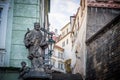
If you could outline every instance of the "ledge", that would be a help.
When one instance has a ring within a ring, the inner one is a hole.
[[[90,7],[94,7],[107,8],[114,8],[119,9],[120,8],[120,4],[119,3],[111,2],[113,3],[107,2],[88,2],[87,6]]]
[[[12,71],[17,72],[21,69],[20,68],[14,67],[13,67],[0,67],[0,72],[14,72]]]

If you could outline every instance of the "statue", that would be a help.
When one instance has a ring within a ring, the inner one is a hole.
[[[29,72],[30,68],[26,66],[26,62],[22,61],[21,64],[22,68],[20,69],[20,73],[18,78],[20,79],[21,78],[27,73]]]
[[[40,71],[44,71],[44,51],[46,47],[47,49],[48,43],[48,42],[44,40],[44,38],[41,31],[40,30],[40,24],[38,23],[34,23],[34,28],[35,29],[31,30],[28,29],[27,33],[25,35],[24,39],[24,43],[29,52],[29,54],[28,59],[31,60],[31,69],[33,70]]]
[[[67,73],[71,73],[72,72],[71,65],[71,59],[67,59],[65,62],[65,68]]]

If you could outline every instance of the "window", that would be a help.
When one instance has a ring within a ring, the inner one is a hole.
[[[65,45],[65,40],[62,44],[62,47],[66,46]]]
[[[58,58],[60,58],[60,54],[62,53],[58,52]]]
[[[2,19],[2,17],[1,19],[2,15],[3,8],[1,8],[0,6],[0,23]]]
[[[58,69],[60,69],[60,62],[58,62]]]
[[[58,62],[58,69],[64,70],[63,66],[64,66],[62,62]]]
[[[58,58],[64,59],[63,58],[63,53],[58,52]]]
[[[78,30],[80,26],[79,25],[79,16],[78,18],[78,22],[77,20],[78,24]]]
[[[67,34],[68,32],[68,27],[67,29]]]
[[[2,28],[1,24],[2,20],[2,15],[3,9],[4,8],[0,7],[0,40],[2,39]],[[2,45],[1,45],[0,48],[4,49],[3,48]],[[2,42],[1,40],[0,43],[2,44]]]
[[[5,47],[6,35],[7,21],[8,8],[8,4],[1,1],[0,2],[0,66],[4,66],[6,64],[5,60],[5,57],[6,53],[5,55],[6,51],[5,53]]]
[[[63,71],[63,63],[61,63],[61,68]]]
[[[1,4],[0,2],[0,49],[5,49],[5,45],[6,35],[7,21],[8,8],[8,4]]]
[[[65,32],[62,32],[63,37],[65,34]]]
[[[55,60],[51,60],[51,64],[54,68],[55,66]]]
[[[63,53],[61,53],[61,59],[63,59]]]
[[[66,44],[68,44],[68,40],[67,38]]]

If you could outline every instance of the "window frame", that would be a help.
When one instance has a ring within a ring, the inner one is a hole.
[[[58,69],[64,70],[64,64],[62,62],[58,62]]]
[[[6,37],[7,31],[6,33],[7,29],[7,26],[8,14],[9,5],[8,0],[4,1],[0,1],[0,8],[2,8],[1,17],[0,30],[0,66],[5,66],[6,64],[5,59],[6,61],[6,57],[5,57],[7,52],[6,49],[5,45],[6,47]]]
[[[67,29],[67,34],[68,32],[68,27]]]
[[[62,47],[66,46],[65,45],[65,41],[62,42]]]
[[[55,68],[55,63],[57,62],[53,59],[51,59],[51,63],[54,68]]]
[[[1,21],[0,32],[0,45],[1,43],[0,48],[0,49],[4,49],[5,51],[5,46],[6,36],[7,24],[8,10],[8,5],[9,7],[8,3],[2,3],[1,1],[0,6],[0,8],[4,9],[2,11],[1,17]]]
[[[66,44],[68,44],[68,38],[66,41]]]
[[[59,52],[58,53],[58,58],[63,59],[64,59],[64,57],[63,53]]]

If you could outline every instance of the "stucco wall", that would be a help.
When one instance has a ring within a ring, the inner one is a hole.
[[[80,5],[80,6],[77,11],[75,18],[75,21],[72,28],[72,34],[71,32],[72,40],[72,51],[75,56],[75,58],[73,59],[75,62],[73,69],[73,73],[75,74],[77,73],[81,75],[83,79],[84,80],[85,78],[86,61],[86,43],[85,45],[86,37],[86,30],[87,16],[87,5],[86,0],[81,0]]]
[[[59,50],[59,48],[54,48],[54,51],[52,56],[51,59],[55,61],[55,63],[53,67],[52,68],[53,71],[56,71],[65,73],[65,69],[64,64],[65,60],[64,56],[65,56],[63,51]],[[58,66],[58,62],[64,63],[63,64],[63,69],[59,69]],[[63,54],[63,58],[61,58],[60,59],[59,54]]]
[[[65,32],[65,35],[61,37],[61,39],[55,44],[61,47],[65,50],[64,51],[65,60],[72,58],[73,55],[71,51],[72,49],[71,36],[70,37],[71,33],[70,35],[71,28],[70,23],[66,25],[66,27],[60,32]],[[63,47],[62,44],[64,42],[65,42],[65,46]],[[68,42],[67,44],[67,40],[68,38]],[[67,31],[68,28],[68,33]],[[63,35],[62,33],[61,35]]]
[[[76,59],[73,60],[76,60],[73,71],[73,73],[80,73],[84,79],[85,75],[85,70],[86,66],[85,68],[86,64],[85,66],[86,60],[85,61],[86,57],[86,43],[85,45],[86,37],[86,24],[87,16],[86,12],[84,12],[84,16],[80,19],[82,19],[82,22],[77,34],[77,38],[76,36],[75,41],[73,45],[73,49],[72,50],[75,55],[76,55]]]
[[[39,20],[39,15],[40,13],[38,12],[39,10],[38,0],[14,0],[13,5],[14,3],[13,8],[13,15],[12,30],[11,45],[10,60],[10,66],[15,67],[20,67],[20,65],[21,61],[25,61],[30,64],[29,60],[27,59],[28,53],[27,49],[25,47],[23,42],[25,33],[26,33],[27,29],[27,28],[32,29],[34,28],[34,22],[39,21],[38,18]],[[40,19],[42,19],[41,17]]]

